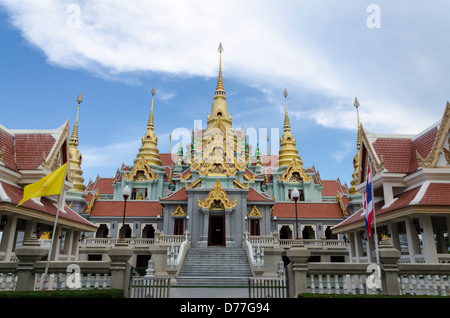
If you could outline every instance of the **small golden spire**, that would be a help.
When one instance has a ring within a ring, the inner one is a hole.
[[[86,187],[83,183],[84,179],[82,176],[83,172],[81,168],[82,156],[78,149],[79,140],[78,137],[78,129],[79,111],[81,102],[83,101],[81,93],[79,93],[77,100],[78,105],[76,118],[73,130],[71,137],[69,141],[69,159],[70,175],[73,185],[72,191],[83,192]]]
[[[147,126],[147,130],[145,134],[142,138],[142,145],[139,150],[139,152],[134,160],[134,164],[137,164],[142,157],[145,159],[146,163],[158,166],[162,166],[162,162],[160,158],[159,151],[157,147],[157,143],[158,139],[155,133],[154,128],[154,116],[153,114],[154,96],[156,93],[154,86],[151,92],[152,98],[151,110]]]
[[[280,140],[280,146],[278,160],[278,167],[284,166],[288,166],[292,161],[294,159],[300,163],[300,166],[303,166],[303,162],[302,162],[297,150],[296,145],[296,139],[292,136],[291,129],[287,109],[287,98],[288,94],[286,88],[283,93],[283,95],[285,98],[285,111],[284,128],[284,132]]]
[[[77,99],[78,106],[76,118],[73,131],[71,137],[69,141],[69,144],[74,144],[72,145],[78,146],[79,139],[78,138],[78,125],[79,111],[80,105],[82,101],[82,96],[80,92]]]

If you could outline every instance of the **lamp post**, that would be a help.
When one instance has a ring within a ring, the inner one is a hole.
[[[126,204],[127,200],[131,193],[131,191],[128,185],[127,185],[123,188],[122,193],[122,195],[124,199],[125,202],[124,203],[123,222],[123,224],[121,234],[121,239],[124,239],[125,237],[125,222]]]
[[[295,203],[295,209],[296,227],[296,240],[300,239],[299,238],[298,231],[298,223],[297,206],[297,202],[299,198],[299,192],[297,188],[294,188],[292,191],[291,196],[293,199]]]

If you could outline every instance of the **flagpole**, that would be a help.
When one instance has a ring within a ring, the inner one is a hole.
[[[373,180],[371,177],[372,184],[371,188],[372,202],[374,203],[372,203],[374,227],[374,240],[376,252],[376,260],[377,264],[380,264],[379,260],[378,243],[377,227],[376,222],[376,217],[375,202],[374,191]],[[370,157],[369,160],[368,164],[370,165],[371,164]]]
[[[53,246],[56,232],[57,223],[60,210],[62,203],[62,198],[64,197],[63,193],[64,185],[65,179],[66,181],[67,172],[69,165],[67,165],[65,171],[65,173],[61,188],[61,191],[59,197],[58,203],[58,207],[56,215],[53,229],[51,243],[49,251],[47,258],[47,262],[44,274],[44,278],[45,280],[48,274],[49,266],[49,265],[52,253]]]

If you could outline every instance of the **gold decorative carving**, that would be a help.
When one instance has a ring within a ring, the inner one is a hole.
[[[3,160],[3,157],[5,153],[6,149],[6,145],[4,146],[0,149],[0,162],[4,161]]]
[[[448,139],[449,149],[443,148],[446,161],[447,161],[447,164],[450,164],[450,138]]]
[[[233,180],[234,186],[235,188],[248,189],[249,189],[249,185],[245,185],[236,179]]]
[[[219,210],[230,209],[236,207],[237,202],[237,198],[233,201],[230,200],[227,194],[221,185],[219,180],[217,178],[211,190],[208,194],[203,202],[197,197],[198,205],[201,208],[213,210]]]
[[[175,210],[172,214],[173,217],[178,217],[182,216],[180,217],[186,216],[186,213],[180,204],[178,204],[177,208]]]
[[[140,157],[139,161],[136,164],[133,168],[128,174],[124,174],[124,179],[127,180],[140,181],[155,180],[157,179],[159,174],[155,174],[151,169],[146,160],[145,157]]]
[[[280,181],[294,183],[309,182],[312,180],[312,176],[308,176],[301,165],[299,160],[296,160],[296,158],[293,158],[288,166],[282,176],[278,175],[277,174],[279,182]]]
[[[248,212],[248,217],[263,217],[263,215],[258,209],[256,205],[255,204],[249,213]]]
[[[200,186],[201,185],[201,181],[203,181],[199,178],[197,179],[193,182],[190,184],[188,185],[185,181],[185,187],[188,188],[196,188]]]
[[[436,136],[432,147],[426,158],[422,157],[416,149],[416,154],[419,166],[425,168],[432,168],[436,167],[439,157],[442,152],[443,147],[445,140],[450,128],[450,103],[447,101],[446,107]],[[447,154],[446,157],[447,160]]]

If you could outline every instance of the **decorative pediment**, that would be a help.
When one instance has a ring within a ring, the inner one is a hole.
[[[308,176],[301,165],[299,160],[296,160],[296,158],[293,158],[291,162],[287,168],[286,169],[282,176],[278,175],[277,174],[279,182],[280,181],[294,183],[310,182],[312,180],[312,176]]]
[[[124,175],[125,180],[142,181],[151,181],[157,179],[159,174],[155,174],[151,169],[146,160],[144,157],[140,157],[139,161],[136,164],[130,172],[130,173]]]
[[[263,217],[263,215],[259,210],[256,205],[254,205],[250,212],[249,212],[247,216],[250,217]]]
[[[172,214],[173,217],[185,217],[186,215],[186,213],[180,204],[178,204],[177,208],[175,210]]]
[[[442,153],[445,159],[444,162],[444,166],[450,165],[450,140],[448,140],[448,136],[450,128],[450,105],[448,101],[435,139],[432,147],[427,157],[425,158],[422,157],[416,149],[416,154],[419,166],[425,168],[435,168],[438,164],[439,159]],[[445,146],[447,143],[447,149]]]
[[[211,190],[208,194],[203,202],[197,197],[198,205],[201,208],[213,210],[218,210],[231,209],[236,207],[237,202],[237,198],[233,201],[230,200],[227,194],[221,185],[219,180],[217,179],[213,186]]]

